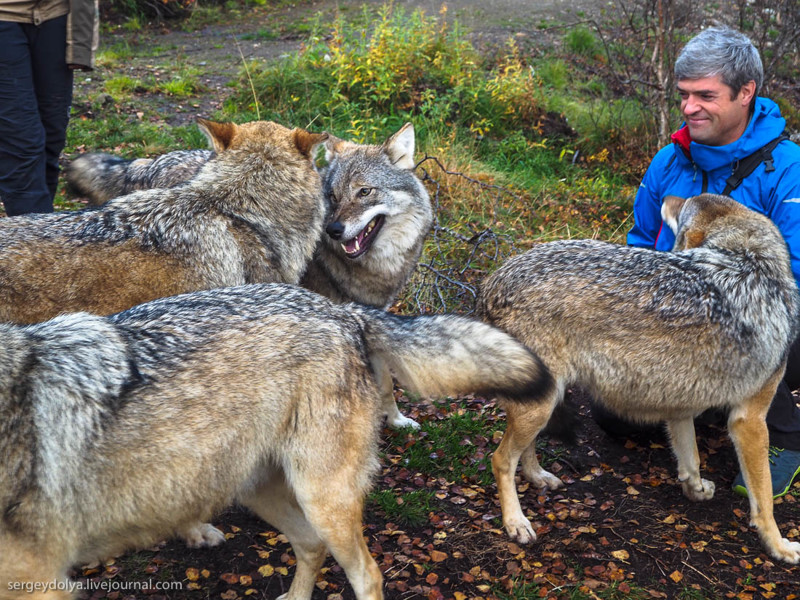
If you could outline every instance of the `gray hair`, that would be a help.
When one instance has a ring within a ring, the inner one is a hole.
[[[703,31],[687,43],[676,60],[674,70],[675,80],[698,79],[720,75],[722,82],[731,88],[734,94],[738,94],[743,85],[752,80],[756,82],[756,95],[761,88],[764,78],[763,65],[758,51],[747,36],[733,29],[726,27],[713,27]]]

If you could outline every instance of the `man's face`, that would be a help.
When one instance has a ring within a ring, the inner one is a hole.
[[[749,120],[749,106],[755,92],[755,81],[748,82],[732,99],[732,89],[723,83],[719,75],[698,79],[683,79],[678,82],[677,89],[681,99],[681,110],[693,141],[706,145],[715,146],[727,145],[737,140],[744,132]]]

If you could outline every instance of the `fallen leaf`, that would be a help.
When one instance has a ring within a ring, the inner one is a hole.
[[[434,562],[442,562],[448,558],[448,554],[437,550],[433,550],[430,554],[431,560]]]
[[[672,572],[669,576],[675,583],[679,583],[683,578],[683,576],[678,570]]]
[[[611,554],[614,558],[618,560],[627,561],[630,557],[629,553],[625,550],[618,550],[616,551],[612,551]]]
[[[261,575],[265,577],[269,577],[273,575],[274,573],[274,569],[271,565],[267,564],[260,567],[259,567],[258,571]]]

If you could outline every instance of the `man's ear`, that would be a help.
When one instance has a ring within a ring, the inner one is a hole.
[[[742,88],[740,89],[738,97],[740,101],[742,106],[749,106],[755,96],[756,92],[756,85],[755,81],[751,80],[742,86]]]

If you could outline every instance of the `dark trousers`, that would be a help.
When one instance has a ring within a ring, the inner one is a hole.
[[[798,338],[791,347],[787,363],[786,373],[778,388],[766,418],[770,437],[770,444],[777,447],[800,451],[800,411],[790,391],[800,389],[800,338]]]
[[[800,338],[797,338],[790,349],[785,376],[779,385],[766,417],[770,445],[785,449],[800,451],[800,411],[790,391],[800,389]],[[592,402],[591,409],[593,418],[604,431],[615,436],[625,436],[637,432],[644,433],[656,430],[654,428],[632,423],[610,412],[601,404]],[[706,415],[714,419],[723,417],[719,414],[707,411]]]
[[[73,72],[67,67],[65,59],[67,15],[44,22],[40,26],[0,21],[0,197],[9,216],[35,212],[52,212],[59,174],[59,158],[66,141],[66,132],[72,100]]]

